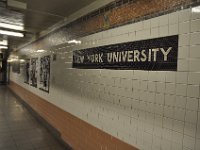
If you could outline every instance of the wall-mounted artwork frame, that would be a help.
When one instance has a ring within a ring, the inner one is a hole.
[[[26,59],[25,61],[24,70],[24,83],[29,84],[30,80],[30,59]]]
[[[12,72],[20,74],[20,61],[18,60],[14,61],[12,63]]]
[[[38,74],[38,58],[32,58],[30,62],[30,85],[37,88]]]
[[[50,56],[43,56],[45,57],[41,57],[40,60],[40,76],[39,89],[41,90],[49,93],[49,89],[50,73]]]

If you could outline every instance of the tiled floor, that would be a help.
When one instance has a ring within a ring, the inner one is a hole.
[[[55,140],[53,136],[33,117],[31,115],[23,105],[18,102],[17,98],[8,90],[6,86],[1,86],[0,84],[0,150],[66,150],[68,149],[64,147],[56,140]]]

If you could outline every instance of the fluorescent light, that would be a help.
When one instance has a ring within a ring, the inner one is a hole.
[[[18,30],[22,30],[23,32],[24,28],[23,26],[15,25],[4,23],[0,23],[0,27],[11,29]]]
[[[45,50],[40,49],[42,50],[38,50],[35,52],[41,53],[47,51]]]
[[[200,13],[200,6],[199,6],[192,8],[192,12],[196,13]]]
[[[6,40],[2,40],[4,41],[0,41],[0,45],[4,45],[4,46],[8,45],[8,41]]]
[[[25,60],[24,59],[20,59],[20,62],[25,62]]]
[[[0,49],[7,49],[9,47],[5,46],[0,46]]]
[[[81,44],[81,41],[75,40],[71,40],[66,43],[70,44],[72,43],[77,44]]]
[[[16,32],[10,31],[0,30],[0,34],[3,34],[13,36],[24,37],[24,34],[20,33],[21,32]]]

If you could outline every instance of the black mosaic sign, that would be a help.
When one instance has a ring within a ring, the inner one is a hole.
[[[81,50],[77,50],[73,52],[73,68],[88,69],[101,69],[105,68],[110,69],[116,69],[139,70],[145,70],[168,71],[177,71],[177,64],[178,42],[178,35],[174,35],[176,36],[171,36],[159,38],[140,41],[133,42],[129,42],[117,44],[104,46],[85,49]]]

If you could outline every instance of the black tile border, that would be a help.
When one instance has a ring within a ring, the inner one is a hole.
[[[68,150],[73,150],[72,147],[71,147],[65,142],[63,140],[61,137],[61,136],[60,132],[49,123],[34,110],[33,110],[31,106],[27,103],[20,97],[8,86],[7,87],[9,90],[16,98],[28,111],[40,124],[46,128],[55,139],[57,141],[62,145],[67,148],[65,149]]]

